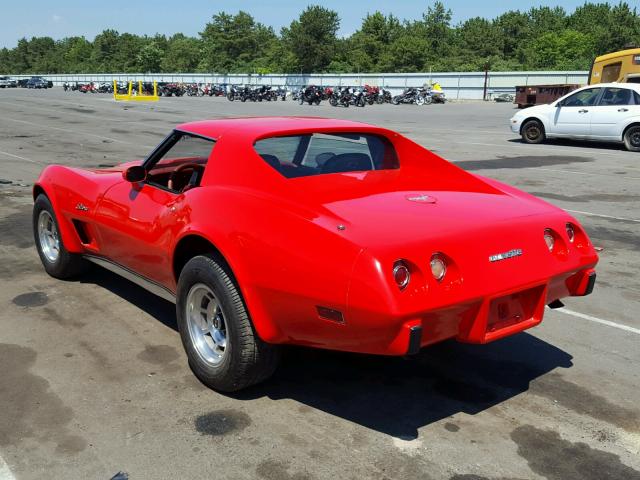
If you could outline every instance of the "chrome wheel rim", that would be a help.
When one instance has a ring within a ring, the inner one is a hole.
[[[39,215],[38,220],[38,237],[42,253],[48,262],[55,263],[60,255],[60,242],[56,225],[50,213],[46,210],[42,210]]]
[[[211,289],[203,283],[199,283],[192,286],[188,292],[186,304],[186,317],[191,341],[198,355],[207,363],[214,365],[219,364],[223,359],[227,349],[226,321],[219,301]]]

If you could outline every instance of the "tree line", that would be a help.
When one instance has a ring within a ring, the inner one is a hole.
[[[640,15],[625,2],[614,5],[606,3],[585,3],[570,14],[561,7],[538,7],[525,11],[509,11],[492,19],[477,17],[453,25],[452,11],[436,0],[418,20],[404,20],[377,12],[365,15],[359,29],[347,38],[338,38],[340,19],[338,13],[318,5],[309,6],[289,25],[278,32],[242,11],[234,15],[223,12],[214,15],[196,38],[182,34],[143,36],[107,29],[90,41],[84,37],[69,37],[58,40],[48,37],[22,38],[14,49],[0,49],[0,73],[111,73],[170,72],[269,73],[479,71],[486,67],[492,70],[584,70],[589,68],[594,57],[633,44],[640,46]]]

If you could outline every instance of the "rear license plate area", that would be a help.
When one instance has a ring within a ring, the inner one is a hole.
[[[533,320],[536,315],[540,315],[539,308],[541,298],[544,293],[544,286],[539,286],[533,288],[513,293],[500,297],[492,299],[489,306],[489,316],[487,324],[487,332],[495,332],[522,322]]]

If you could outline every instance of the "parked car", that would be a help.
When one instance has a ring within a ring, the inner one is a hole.
[[[29,81],[29,79],[20,79],[18,80],[17,81],[17,87],[24,88],[26,88]]]
[[[7,76],[0,76],[0,88],[13,88],[17,87],[17,82],[9,77]]]
[[[292,344],[364,353],[400,356],[417,353],[420,348],[447,339],[476,343],[486,343],[539,325],[547,304],[558,308],[562,297],[588,295],[594,287],[597,255],[581,225],[566,212],[515,188],[469,173],[393,131],[357,122],[307,117],[260,117],[211,120],[178,125],[147,158],[110,168],[82,169],[56,165],[46,167],[34,186],[33,227],[37,249],[45,270],[55,278],[68,278],[82,273],[90,263],[101,265],[176,303],[177,323],[192,371],[210,388],[231,392],[268,378],[277,366],[279,344]]]
[[[578,89],[550,104],[535,106],[518,112],[510,119],[510,126],[512,131],[521,135],[524,142],[538,144],[549,138],[565,138],[623,143],[629,151],[640,151],[640,84],[626,83],[603,83],[592,86],[588,86]]]
[[[26,87],[32,89],[45,89],[49,88],[48,83],[44,78],[40,77],[31,77],[27,82]]]

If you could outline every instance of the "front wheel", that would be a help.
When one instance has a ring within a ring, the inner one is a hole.
[[[521,133],[522,139],[525,143],[532,144],[538,144],[542,143],[545,139],[544,127],[540,121],[534,119],[528,121],[522,126]]]
[[[263,342],[256,333],[238,289],[228,270],[213,255],[201,255],[193,258],[184,266],[179,278],[177,292],[177,320],[180,333],[190,366],[195,374],[205,385],[216,390],[228,392],[235,391],[263,381],[272,375],[277,366],[279,356],[277,347]]]
[[[400,97],[398,96],[396,96],[392,98],[392,104],[394,105],[398,105],[400,102]]]
[[[424,97],[420,96],[418,96],[415,101],[417,105],[419,105],[420,106],[425,104],[425,100]]]
[[[640,125],[634,125],[626,130],[624,137],[624,143],[627,150],[636,152],[640,152]]]
[[[34,235],[37,251],[46,272],[53,277],[63,279],[74,277],[84,272],[88,267],[88,263],[79,255],[68,252],[61,241],[59,225],[55,213],[48,197],[41,193],[36,199],[34,205],[32,222]]]

